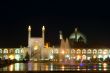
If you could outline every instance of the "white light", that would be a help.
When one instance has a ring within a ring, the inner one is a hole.
[[[64,56],[67,58],[70,58],[70,56],[68,55]]]
[[[87,57],[87,60],[90,60],[90,57]]]
[[[17,60],[21,59],[20,58],[20,55],[16,55],[15,58]]]
[[[103,53],[105,56],[107,54],[108,50],[104,50]]]
[[[43,32],[45,30],[45,26],[43,26],[42,29]]]
[[[104,55],[103,57],[104,61],[108,56],[109,55]]]
[[[50,55],[50,59],[53,59],[53,55]]]
[[[82,58],[84,60],[86,60],[86,55],[83,55]]]
[[[102,58],[102,55],[98,55],[98,58]]]
[[[37,50],[38,48],[38,46],[36,46],[35,45],[34,50]]]
[[[31,31],[31,26],[30,27],[29,25],[28,30]]]

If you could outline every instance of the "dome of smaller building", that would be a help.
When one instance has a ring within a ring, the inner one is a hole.
[[[81,41],[82,42],[86,43],[87,41],[86,37],[85,37],[81,32],[77,31],[77,28],[75,28],[75,32],[70,35],[69,39],[71,39],[77,42]]]

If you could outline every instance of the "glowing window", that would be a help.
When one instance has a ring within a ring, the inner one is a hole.
[[[20,55],[15,55],[15,59],[18,60],[20,60]]]
[[[81,59],[81,56],[79,55],[77,55],[77,60]]]
[[[9,57],[11,60],[14,59],[14,55],[10,55]]]
[[[13,49],[10,49],[10,53],[13,53]]]
[[[80,54],[81,52],[81,50],[79,48],[77,51],[77,54]]]
[[[84,48],[82,51],[82,54],[86,54],[86,50]]]
[[[73,49],[72,48],[71,53],[75,53],[75,50]]]
[[[2,53],[2,49],[0,49],[0,53]]]
[[[4,49],[4,53],[8,53],[8,49]]]
[[[97,50],[95,48],[93,51],[93,54],[97,54]]]
[[[24,53],[24,51],[25,50],[21,49],[21,53]]]
[[[4,55],[4,59],[8,59],[8,56],[6,55]]]
[[[19,49],[16,49],[15,51],[16,55],[18,53],[20,53]]]
[[[87,52],[89,54],[91,54],[91,49],[88,49]]]
[[[86,60],[86,55],[82,55],[82,59],[85,60]]]
[[[34,45],[34,50],[37,50],[38,48],[37,44],[35,47]]]
[[[99,49],[98,52],[98,54],[102,54],[102,49]]]
[[[103,52],[104,55],[108,54],[108,50],[106,48]]]
[[[90,60],[91,57],[87,57],[87,60]]]
[[[50,55],[50,59],[53,59],[55,57],[52,55]]]

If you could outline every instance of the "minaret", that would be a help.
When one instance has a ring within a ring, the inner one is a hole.
[[[78,42],[77,35],[77,28],[75,28],[75,41]]]
[[[45,26],[42,26],[42,35],[43,43],[42,47],[40,51],[41,51],[41,59],[43,60],[44,59],[44,55],[43,51],[45,44],[44,46],[45,38]]]
[[[59,31],[59,39],[62,40],[63,38],[62,31]]]
[[[64,44],[65,42],[63,38],[62,31],[59,31],[59,35],[60,43],[60,48],[64,48],[65,45]]]
[[[30,58],[31,58],[31,41],[30,43],[31,35],[31,26],[28,26],[28,45]]]
[[[28,47],[30,47],[30,43],[31,33],[31,26],[28,26]]]
[[[42,32],[43,44],[43,49],[45,45],[45,26],[42,27]]]

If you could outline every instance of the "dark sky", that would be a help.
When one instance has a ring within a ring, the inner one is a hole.
[[[109,4],[108,4],[104,2],[78,2],[60,1],[43,1],[29,2],[28,0],[26,1],[15,1],[1,2],[0,7],[0,47],[20,47],[20,45],[27,46],[27,29],[28,25],[31,25],[32,27],[32,36],[41,36],[41,29],[42,25],[45,25],[46,27],[46,41],[51,43],[51,45],[53,45],[58,44],[59,40],[59,30],[62,30],[64,35],[64,38],[69,37],[72,32],[73,32],[75,27],[78,27],[78,30],[84,34],[87,38],[88,42],[88,44],[97,44],[103,47],[110,47],[109,45],[110,43],[110,11]]]

